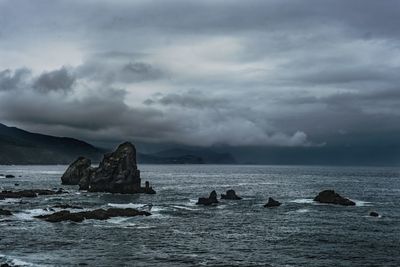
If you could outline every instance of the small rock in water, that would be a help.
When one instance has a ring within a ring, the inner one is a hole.
[[[17,183],[13,184],[16,186],[19,186],[19,184]]]
[[[15,176],[13,175],[6,175],[5,178],[15,178]]]
[[[332,204],[348,206],[354,206],[355,204],[356,203],[352,201],[347,198],[341,196],[333,190],[325,190],[321,192],[314,198],[314,201],[316,201],[320,203]]]
[[[198,202],[196,204],[204,205],[208,205],[217,204],[218,202],[217,198],[217,194],[215,190],[211,192],[208,198],[205,197],[199,198]]]
[[[280,202],[273,199],[274,198],[269,197],[268,202],[263,206],[265,207],[269,207],[267,208],[273,207],[277,207],[281,205],[281,203]]]
[[[241,200],[242,198],[236,195],[236,192],[232,189],[226,191],[226,194],[221,194],[221,199],[236,200]]]
[[[0,209],[0,215],[7,216],[11,216],[12,214],[12,212],[8,210],[2,209]]]
[[[379,214],[376,212],[372,211],[372,213],[371,211],[369,215],[373,217],[379,217]]]

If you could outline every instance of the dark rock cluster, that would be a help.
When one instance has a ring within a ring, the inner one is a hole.
[[[81,222],[86,219],[106,220],[112,217],[123,217],[146,216],[150,216],[151,213],[130,208],[123,209],[119,208],[111,208],[106,210],[104,209],[98,209],[90,211],[72,212],[65,210],[57,212],[51,214],[43,215],[36,216],[35,218],[41,219],[50,222],[59,222],[66,221]]]
[[[341,196],[333,190],[325,190],[321,192],[314,198],[314,201],[321,203],[332,204],[348,206],[355,206],[355,202],[352,201],[347,198]]]
[[[221,199],[234,200],[241,200],[242,198],[236,195],[236,192],[232,189],[226,191],[226,194],[221,194]]]
[[[11,216],[12,214],[12,212],[8,210],[2,209],[0,209],[0,216]]]
[[[104,156],[98,167],[91,167],[91,160],[81,157],[72,163],[64,174],[61,179],[63,184],[78,185],[80,190],[87,190],[91,192],[105,192],[129,194],[132,193],[140,193],[155,194],[155,191],[150,186],[148,182],[146,182],[145,187],[141,187],[141,183],[140,172],[137,167],[136,156],[136,150],[133,144],[129,142],[125,142],[118,147],[114,152],[106,154]]]
[[[197,203],[196,204],[200,205],[204,205],[208,206],[210,205],[219,203],[217,199],[217,194],[215,190],[210,193],[209,197],[203,197],[199,198]]]

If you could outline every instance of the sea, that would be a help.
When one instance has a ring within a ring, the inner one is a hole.
[[[13,211],[13,216],[0,216],[0,263],[14,266],[277,266],[287,267],[292,266],[400,266],[400,168],[380,167],[273,166],[225,165],[140,165],[143,182],[148,180],[156,191],[155,195],[136,194],[128,195],[79,191],[77,186],[62,186],[60,178],[67,166],[0,166],[0,174],[13,174],[15,178],[0,177],[0,190],[45,189],[61,188],[68,190],[67,194],[18,199],[0,200],[0,208]],[[68,222],[52,223],[35,219],[36,215],[52,213],[47,209],[57,204],[71,204],[89,210],[99,208],[128,207],[146,210],[152,205],[151,216],[126,218],[115,217],[105,221],[87,220],[81,223]],[[332,189],[356,202],[356,206],[340,206],[316,203],[312,199],[323,189]],[[221,200],[217,206],[196,206],[197,199],[215,190],[219,195],[229,189],[234,189],[243,200]],[[283,203],[278,208],[263,208],[270,196]],[[379,212],[379,217],[368,216],[371,211]]]

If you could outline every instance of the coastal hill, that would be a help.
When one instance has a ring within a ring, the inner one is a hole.
[[[77,139],[66,137],[59,137],[30,132],[14,127],[9,127],[0,123],[0,164],[68,164],[75,160],[77,157],[82,156],[89,158],[94,162],[99,162],[104,154],[109,150],[96,147],[86,142]],[[218,153],[208,149],[198,150],[170,149],[151,154],[138,153],[138,162],[146,164],[231,164],[235,163],[234,158],[228,153]]]

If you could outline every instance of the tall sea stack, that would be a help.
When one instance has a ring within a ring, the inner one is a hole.
[[[82,159],[71,164],[63,176],[63,180],[74,181],[74,184],[79,184],[81,190],[87,190],[91,192],[105,192],[131,194],[132,193],[155,193],[151,186],[141,187],[141,183],[140,172],[137,168],[136,155],[136,150],[134,145],[129,142],[125,142],[118,147],[114,152],[105,154],[97,169],[89,166],[82,172],[82,164],[76,164],[82,161]],[[80,174],[83,174],[78,177],[74,177]],[[79,171],[74,170],[79,167]]]

